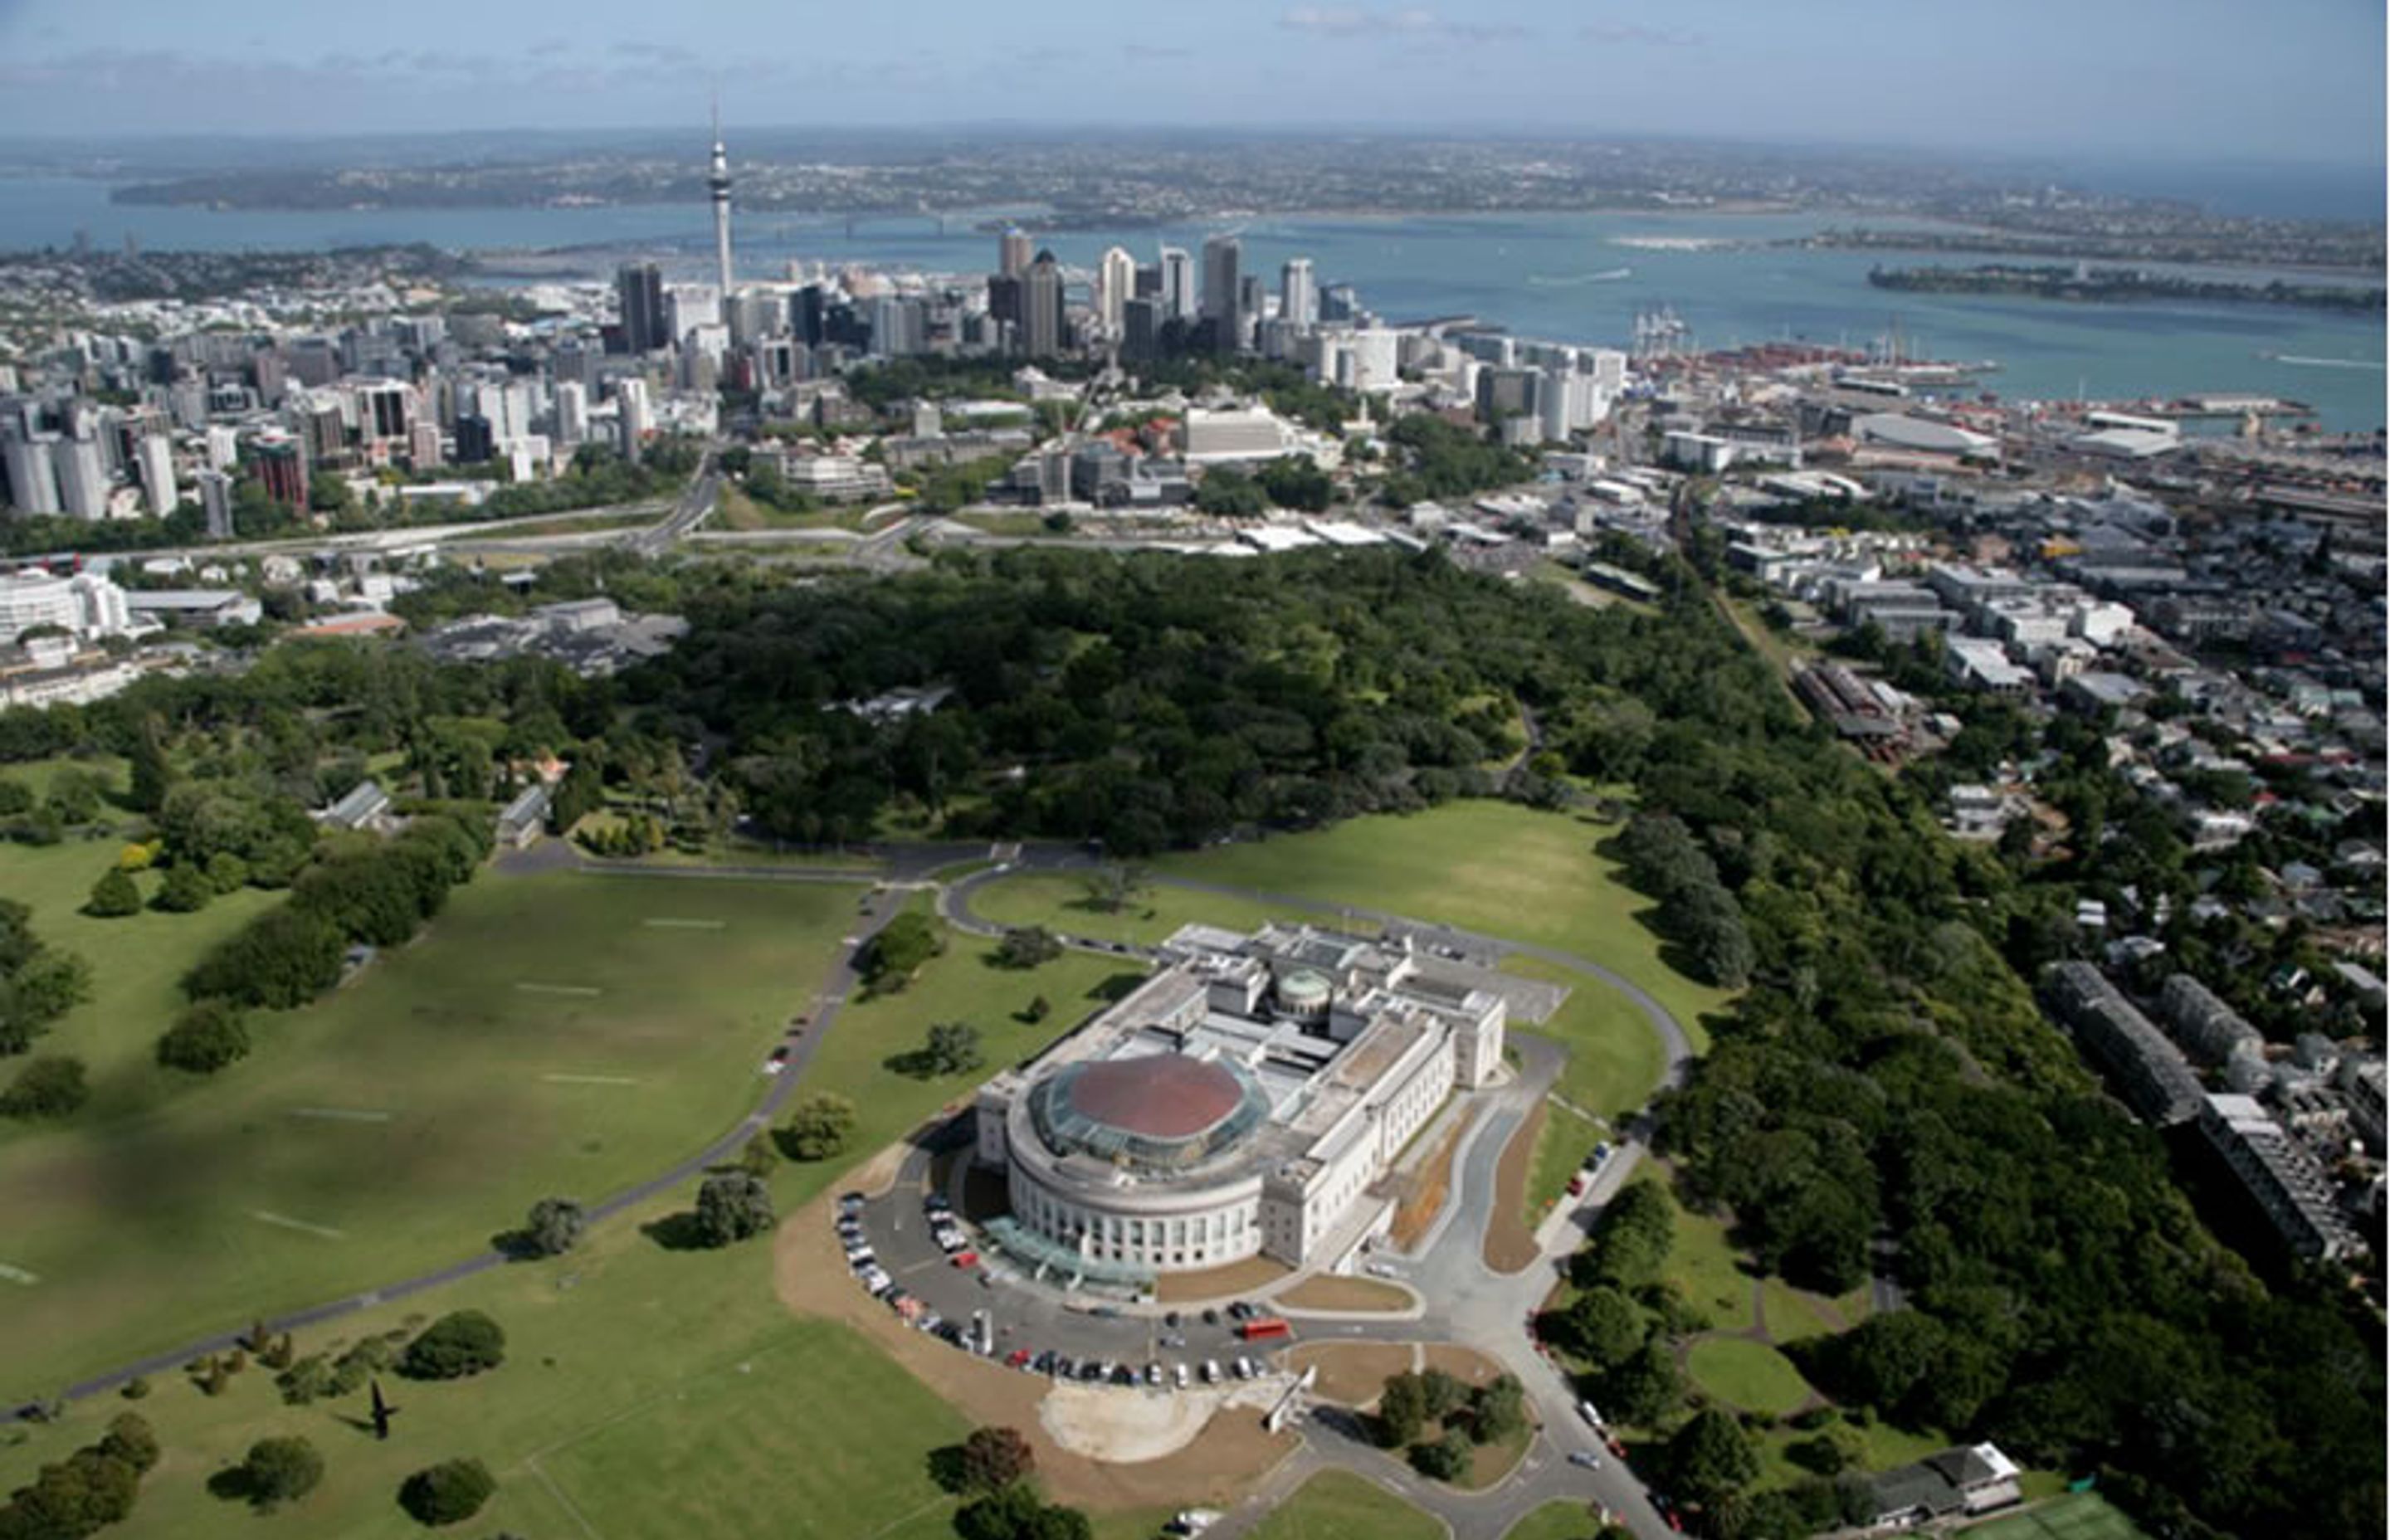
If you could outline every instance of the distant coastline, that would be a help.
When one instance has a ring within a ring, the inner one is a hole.
[[[2296,307],[2353,314],[2384,314],[2386,291],[2381,287],[2273,281],[2263,284],[2197,279],[2126,268],[2057,264],[2027,266],[1994,263],[1963,268],[1938,266],[1871,269],[1867,281],[1875,288],[1906,292],[2009,296],[2073,302],[2124,302],[2165,301]]]

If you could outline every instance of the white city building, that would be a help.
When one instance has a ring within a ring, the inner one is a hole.
[[[1164,969],[1028,1066],[1003,1072],[976,1097],[976,1160],[1006,1173],[1010,1210],[989,1232],[1022,1261],[1068,1277],[1126,1284],[1266,1254],[1292,1265],[1339,1262],[1391,1218],[1392,1201],[1369,1190],[1454,1090],[1484,1086],[1500,1070],[1508,1005],[1501,995],[1427,971],[1407,947],[1310,929],[1269,926],[1250,936],[1191,924],[1163,945]]]

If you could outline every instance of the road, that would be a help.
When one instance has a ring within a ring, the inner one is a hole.
[[[1567,1454],[1601,1448],[1575,1411],[1575,1394],[1562,1373],[1536,1352],[1525,1325],[1555,1283],[1560,1265],[1633,1174],[1643,1146],[1625,1141],[1574,1206],[1544,1225],[1539,1260],[1515,1274],[1497,1274],[1484,1261],[1501,1152],[1548,1094],[1565,1059],[1555,1045],[1527,1036],[1515,1041],[1520,1065],[1509,1083],[1484,1093],[1455,1158],[1446,1217],[1397,1270],[1424,1303],[1406,1316],[1330,1317],[1288,1311],[1305,1341],[1454,1341],[1486,1354],[1521,1380],[1541,1426],[1518,1469],[1493,1488],[1471,1494],[1422,1480],[1361,1437],[1356,1425],[1328,1409],[1306,1418],[1304,1448],[1212,1533],[1219,1540],[1236,1540],[1307,1473],[1330,1467],[1353,1470],[1442,1518],[1458,1540],[1494,1540],[1546,1502],[1604,1503],[1643,1540],[1664,1540],[1671,1534],[1629,1468],[1613,1457],[1592,1471],[1567,1464]],[[752,879],[854,884],[860,892],[857,944],[841,954],[803,1009],[811,1023],[753,1110],[685,1160],[595,1204],[588,1217],[599,1223],[693,1180],[765,1130],[803,1084],[813,1059],[859,982],[853,959],[903,906],[906,890],[935,885],[940,915],[973,934],[1001,933],[970,911],[971,894],[1010,870],[1086,867],[1094,859],[1073,846],[1029,844],[1002,865],[936,884],[935,870],[985,853],[985,846],[939,846],[907,850],[887,874],[802,866],[638,867],[558,858],[550,846],[513,861],[511,870],[546,870],[569,862],[631,879]],[[1148,1363],[1160,1353],[1160,1323],[1150,1311],[1097,1321],[1019,1290],[1005,1300],[927,1257],[898,1250],[907,1286],[933,1303],[951,1294],[957,1319],[977,1305],[997,1310],[1010,1332],[1006,1342]],[[1444,933],[1494,956],[1511,951],[1558,963],[1607,982],[1638,1006],[1667,1046],[1667,1084],[1680,1081],[1691,1051],[1682,1028],[1654,998],[1595,961],[1574,954],[1305,897],[1157,875],[1155,882],[1253,902]],[[511,1259],[491,1249],[449,1264],[265,1322],[273,1332],[305,1328],[485,1272]],[[110,1369],[51,1393],[70,1402],[113,1392],[134,1377],[169,1373],[195,1357],[236,1347],[246,1331],[230,1330]],[[927,1174],[930,1150],[915,1149],[877,1223],[898,1234]],[[1201,1328],[1191,1316],[1183,1329],[1189,1357],[1234,1355],[1233,1343],[1220,1328]],[[1085,949],[1142,956],[1149,949],[1083,942]],[[0,1420],[25,1416],[33,1407],[19,1405]]]

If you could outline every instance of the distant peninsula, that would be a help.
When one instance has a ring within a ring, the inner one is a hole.
[[[1994,263],[1966,267],[1923,266],[1870,269],[1868,281],[1876,288],[1912,292],[1997,295],[2059,301],[2101,302],[2169,301],[2300,307],[2346,314],[2384,314],[2386,291],[2381,287],[2281,281],[2249,283],[2184,277],[2118,267],[2092,267],[2077,264],[2023,265]]]

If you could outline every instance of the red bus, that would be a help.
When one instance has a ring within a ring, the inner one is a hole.
[[[1288,1322],[1279,1317],[1259,1316],[1249,1320],[1237,1327],[1237,1332],[1240,1339],[1247,1341],[1281,1339],[1291,1336],[1291,1329]]]

